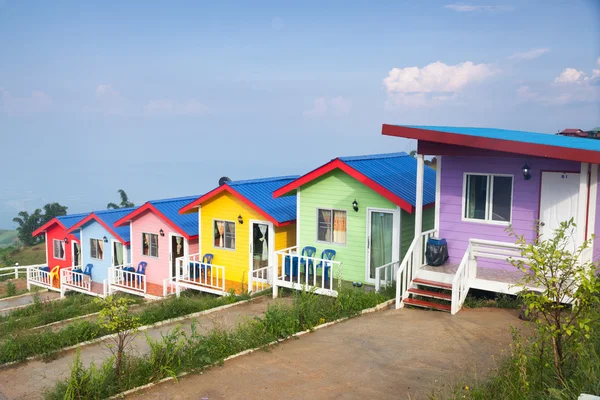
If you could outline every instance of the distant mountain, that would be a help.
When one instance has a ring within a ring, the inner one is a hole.
[[[14,241],[17,237],[17,231],[15,230],[8,230],[0,229],[0,248],[8,247],[8,246],[12,245]]]

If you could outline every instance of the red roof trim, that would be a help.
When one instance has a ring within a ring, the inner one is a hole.
[[[192,239],[194,236],[188,234],[176,224],[157,209],[154,205],[148,202],[142,206],[123,217],[114,223],[115,227],[123,226],[143,213],[147,211],[151,212],[155,214],[174,230],[176,231],[188,240]]]
[[[263,216],[277,227],[288,225],[296,221],[287,221],[280,223],[268,213],[231,187],[226,183],[225,183],[202,196],[186,206],[180,209],[179,213],[182,214],[188,213],[197,208],[203,203],[224,192],[228,192],[235,197]]]
[[[328,163],[308,173],[273,192],[273,197],[280,197],[317,178],[335,169],[340,169],[363,184],[390,201],[399,206],[406,211],[410,213],[414,213],[414,206],[403,199],[348,165],[342,161],[336,158]]]
[[[76,224],[71,227],[67,232],[71,233],[76,229],[80,227],[93,220],[97,222],[122,243],[125,245],[129,245],[129,242],[124,241],[116,232],[103,221],[93,212]]]
[[[382,124],[382,135],[400,137],[461,146],[534,156],[549,158],[575,161],[591,163],[598,163],[598,152],[590,150],[577,149],[533,143],[528,143],[516,141],[482,137],[423,129],[384,124]],[[436,132],[435,137],[430,133]]]
[[[66,227],[55,217],[49,221],[45,224],[39,228],[32,232],[32,237],[35,237],[43,233],[51,227],[52,225],[57,224],[61,226],[62,228],[66,230]]]

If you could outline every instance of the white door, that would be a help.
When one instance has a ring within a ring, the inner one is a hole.
[[[271,259],[271,255],[274,249],[274,235],[272,223],[268,222],[250,220],[250,236],[249,240],[250,246],[250,266],[249,271],[250,271],[269,266]]]
[[[73,240],[72,241],[72,265],[75,266],[80,266],[81,264],[81,248],[79,243]]]
[[[114,240],[112,240],[112,265],[115,266],[124,265],[126,262],[126,251],[124,246],[121,242]]]
[[[540,234],[543,234],[542,239],[548,239],[552,237],[553,231],[559,227],[561,223],[577,217],[578,212],[580,173],[542,172],[540,208]],[[571,251],[575,251],[576,233],[574,231],[570,242],[572,245]],[[577,227],[577,229],[585,229],[585,227]]]
[[[176,262],[177,258],[183,257],[188,254],[188,243],[186,239],[182,236],[171,233],[169,235],[169,241],[170,245],[169,250],[169,254],[171,266],[170,271],[170,278],[174,278],[176,276],[177,272]],[[180,273],[181,271],[182,265],[180,265]]]
[[[400,218],[399,214],[396,210],[380,209],[373,209],[369,208],[367,211],[367,257],[365,278],[367,282],[375,283],[375,269],[398,260],[399,254],[399,232]]]

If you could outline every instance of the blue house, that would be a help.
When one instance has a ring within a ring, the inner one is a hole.
[[[137,208],[124,208],[126,209],[109,210],[105,210],[93,212],[76,224],[71,227],[69,231],[71,233],[79,232],[79,238],[81,245],[81,258],[83,267],[89,264],[93,264],[92,271],[92,282],[102,283],[108,279],[108,267],[121,265],[129,263],[131,259],[130,250],[130,226],[114,228],[114,223]]]

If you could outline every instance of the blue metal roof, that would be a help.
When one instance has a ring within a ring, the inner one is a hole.
[[[74,225],[89,215],[89,213],[79,213],[81,214],[76,214],[61,216],[56,217],[65,227],[67,230],[69,229]]]
[[[338,159],[401,198],[413,206],[416,206],[416,182],[417,160],[413,157],[403,152],[398,153],[394,153],[370,155],[351,157],[339,157]],[[425,165],[424,179],[423,204],[435,203],[436,171]]]
[[[279,177],[227,182],[227,184],[275,219],[279,223],[296,220],[296,196],[294,195],[277,198],[273,198],[273,192],[283,186],[297,179],[300,176],[285,176]]]
[[[466,135],[494,139],[505,140],[536,144],[584,150],[596,151],[600,152],[600,140],[595,140],[587,138],[571,137],[560,135],[544,133],[523,131],[489,128],[461,127],[435,126],[411,125],[398,125],[404,127]]]
[[[198,235],[198,218],[197,214],[179,214],[179,210],[201,196],[185,196],[187,197],[172,198],[168,199],[154,200],[148,201],[152,205],[174,224],[191,236],[195,236]]]
[[[128,225],[121,227],[114,228],[114,223],[136,209],[137,207],[131,208],[125,208],[121,209],[107,210],[95,211],[94,214],[99,218],[115,232],[123,241],[128,242],[130,241],[130,228]]]

